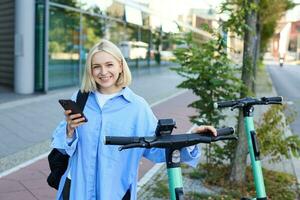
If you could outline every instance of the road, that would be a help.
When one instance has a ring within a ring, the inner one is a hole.
[[[278,63],[270,63],[268,64],[267,65],[267,70],[271,77],[274,86],[278,94],[278,95],[283,96],[284,100],[288,102],[291,109],[297,112],[295,121],[291,124],[291,126],[293,134],[298,135],[300,136],[300,65],[288,64],[284,64],[284,66],[283,67],[279,67]]]

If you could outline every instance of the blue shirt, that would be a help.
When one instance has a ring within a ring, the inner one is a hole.
[[[65,173],[61,179],[56,199],[62,199],[62,191],[69,169],[72,179],[70,193],[70,199],[87,200],[121,200],[128,189],[131,189],[131,200],[136,200],[137,176],[139,162],[142,156],[156,163],[165,161],[164,149],[159,149],[155,148],[149,149],[137,148],[119,151],[118,146],[104,145],[104,136],[153,136],[157,125],[157,120],[149,106],[143,98],[133,93],[130,89],[126,87],[117,95],[106,102],[102,109],[99,106],[94,92],[90,93],[84,109],[84,114],[87,118],[88,122],[76,128],[74,139],[71,143],[67,141],[66,134],[66,121],[64,120],[58,125],[53,134],[52,147],[59,149],[70,156],[69,165]],[[197,165],[200,155],[200,151],[197,147],[190,153],[185,147],[181,152],[181,160],[193,166]],[[75,101],[77,93],[71,98]]]

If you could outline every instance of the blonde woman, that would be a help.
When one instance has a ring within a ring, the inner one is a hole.
[[[84,122],[84,118],[77,114],[71,114],[70,109],[64,112],[66,119],[62,121],[53,133],[52,147],[59,149],[70,156],[68,168],[63,176],[62,176],[57,194],[57,199],[102,200],[133,200],[137,199],[136,193],[137,181],[137,175],[139,163],[142,156],[154,162],[164,162],[164,151],[159,149],[145,149],[138,148],[119,152],[117,146],[110,146],[104,145],[103,140],[106,135],[115,136],[149,136],[154,135],[155,129],[157,124],[157,120],[146,101],[141,97],[135,94],[129,87],[131,80],[131,74],[127,63],[118,47],[109,41],[103,40],[93,47],[89,52],[81,87],[81,92],[90,92],[84,110],[84,114],[87,118],[89,122]],[[191,165],[196,165],[201,151],[196,146],[191,148],[186,148],[182,150],[182,159]],[[202,126],[194,129],[193,132],[199,132],[209,131],[216,136],[216,130],[210,126]],[[74,94],[72,98],[74,100],[77,94]]]

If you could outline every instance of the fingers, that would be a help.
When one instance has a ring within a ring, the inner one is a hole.
[[[66,121],[67,121],[69,127],[73,129],[85,123],[85,118],[79,113],[75,114],[71,114],[72,111],[70,110],[66,110],[64,113],[66,117]]]
[[[212,133],[213,136],[217,136],[217,132],[215,128],[212,126],[197,126],[199,127],[195,127],[192,131],[192,133],[205,133],[209,132]]]

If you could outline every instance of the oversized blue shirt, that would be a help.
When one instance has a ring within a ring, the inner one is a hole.
[[[139,162],[142,156],[154,162],[165,162],[164,149],[149,149],[137,148],[119,151],[117,146],[104,145],[104,136],[153,136],[157,125],[157,120],[149,106],[144,99],[133,93],[130,89],[126,87],[116,96],[106,102],[102,109],[99,106],[96,99],[96,94],[93,92],[90,93],[84,109],[84,114],[87,118],[88,122],[76,128],[74,139],[70,144],[66,137],[66,122],[64,119],[55,130],[53,134],[52,147],[57,148],[66,153],[70,156],[69,165],[65,173],[61,179],[56,199],[62,200],[62,192],[66,177],[69,171],[72,178],[70,193],[70,200],[121,200],[128,189],[131,189],[131,200],[136,200],[137,176]],[[181,159],[191,165],[196,166],[201,152],[196,147],[191,153],[184,147],[181,154]],[[75,101],[77,93],[71,98]]]

